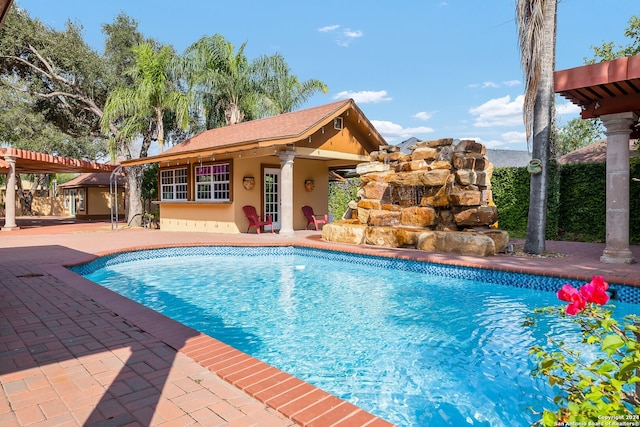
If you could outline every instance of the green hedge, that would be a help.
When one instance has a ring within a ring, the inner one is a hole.
[[[558,166],[554,163],[549,168],[548,212],[547,223],[547,238],[553,240],[565,240],[595,242],[604,242],[606,237],[606,163],[573,164]],[[492,186],[494,201],[498,208],[499,228],[507,231],[514,237],[522,237],[526,235],[529,200],[529,175],[525,168],[508,167],[495,169],[492,180]],[[630,181],[630,244],[640,244],[640,182]],[[640,158],[632,158],[630,164],[631,177],[640,178]]]
[[[335,181],[331,181],[329,184],[329,202],[328,210],[329,214],[333,216],[334,220],[340,220],[348,208],[348,203],[353,200],[357,200],[357,192],[360,186],[361,182],[360,178],[351,178],[343,182]]]

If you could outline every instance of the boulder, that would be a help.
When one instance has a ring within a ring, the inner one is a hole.
[[[361,175],[373,172],[383,172],[389,170],[389,165],[384,163],[375,161],[376,162],[361,163],[356,166],[356,173]]]
[[[449,197],[449,204],[452,206],[477,206],[481,205],[481,200],[482,192],[475,190],[461,191],[459,190],[450,192]]]
[[[505,252],[509,244],[509,236],[506,231],[498,230],[479,230],[478,233],[483,234],[489,237],[494,241],[496,252],[497,253]]]
[[[368,219],[367,224],[373,226],[395,226],[400,225],[401,213],[400,211],[378,210],[370,210]]]
[[[322,238],[327,241],[345,243],[359,245],[364,244],[365,240],[365,235],[367,227],[366,225],[357,223],[355,220],[346,220],[344,221],[339,221],[326,224],[322,227]]]
[[[368,227],[365,234],[365,243],[371,245],[393,248],[410,247],[415,247],[421,230],[399,228],[395,227]]]
[[[479,233],[465,232],[435,231],[429,231],[420,233],[416,247],[421,250],[430,251],[453,253],[464,255],[481,256],[490,256],[495,255],[496,251],[494,240],[488,236]]]
[[[422,173],[421,176],[421,181],[424,186],[438,187],[446,184],[449,177],[451,173],[448,169],[435,169],[430,171]]]
[[[455,223],[459,226],[469,226],[469,227],[482,225],[489,226],[497,221],[497,210],[496,206],[479,206],[479,207],[464,209],[453,209]]]
[[[428,227],[434,225],[437,217],[435,209],[428,207],[424,207],[412,206],[414,207],[403,208],[401,211],[401,217],[400,222],[403,226],[420,227]]]
[[[369,199],[375,199],[379,200],[383,198],[385,194],[389,187],[387,183],[383,182],[375,181],[368,182],[362,187],[364,191],[364,198]]]

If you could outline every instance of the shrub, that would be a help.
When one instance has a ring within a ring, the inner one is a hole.
[[[547,307],[536,310],[537,314],[570,317],[580,328],[583,344],[592,348],[597,356],[594,360],[588,360],[579,350],[571,349],[564,343],[548,337],[553,350],[547,350],[539,345],[531,347],[530,352],[537,361],[531,374],[536,377],[546,377],[550,385],[559,391],[553,402],[559,407],[555,410],[543,409],[541,420],[536,425],[552,426],[563,425],[640,425],[640,350],[638,316],[626,316],[623,324],[619,324],[612,316],[612,311],[604,308],[609,298],[607,293],[608,285],[603,278],[594,276],[592,281],[578,289],[566,284],[557,294],[560,299],[569,303],[566,307]],[[527,325],[535,325],[535,318],[530,318]]]

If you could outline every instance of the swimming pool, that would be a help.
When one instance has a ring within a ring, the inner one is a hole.
[[[131,252],[105,257],[72,269],[91,280],[177,320],[348,401],[399,426],[446,425],[528,426],[536,419],[527,408],[542,409],[541,400],[551,401],[552,392],[542,381],[529,378],[532,363],[528,356],[528,347],[545,342],[542,335],[547,330],[576,345],[579,339],[572,324],[560,319],[548,319],[535,331],[520,326],[533,308],[558,303],[553,292],[568,281],[564,279],[517,274],[292,247],[196,247]],[[619,298],[630,303],[616,302],[618,315],[637,311],[640,289],[613,286]]]

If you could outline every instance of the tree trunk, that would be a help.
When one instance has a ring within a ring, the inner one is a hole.
[[[142,218],[143,212],[142,195],[141,191],[144,167],[140,165],[127,167],[125,168],[127,183],[127,224],[133,226],[142,226]]]
[[[28,192],[26,194],[22,186],[22,180],[20,176],[21,175],[17,175],[17,192],[21,207],[22,215],[27,216],[33,216],[32,207],[32,203],[34,195],[37,189],[40,185],[44,178],[44,174],[34,174],[34,180]]]
[[[548,168],[554,112],[554,88],[553,73],[555,66],[555,42],[557,1],[546,1],[544,7],[544,22],[542,32],[542,49],[540,85],[536,94],[533,116],[532,143],[532,158],[541,160],[542,172],[530,174],[530,203],[529,208],[526,239],[524,248],[527,253],[540,254],[544,252],[546,248],[545,241],[546,227],[548,177]]]

